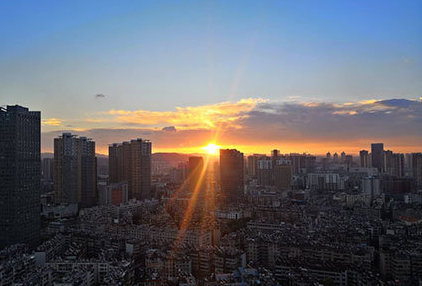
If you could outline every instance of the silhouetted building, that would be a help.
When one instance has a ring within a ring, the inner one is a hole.
[[[77,203],[81,208],[90,207],[96,205],[98,201],[97,182],[97,166],[95,152],[95,142],[85,137],[78,137],[69,133],[64,133],[59,137],[54,139],[54,181],[56,201],[59,203]]]
[[[413,177],[415,181],[416,187],[420,189],[422,188],[422,153],[413,153],[412,156],[412,163]]]
[[[399,177],[403,177],[404,175],[404,155],[402,154],[393,153],[392,151],[388,150],[384,152],[384,172],[389,175]]]
[[[40,112],[36,111],[29,111],[27,108],[16,105],[7,107],[6,109],[0,108],[0,249],[8,245],[19,243],[27,243],[34,246],[39,242],[40,221],[40,179],[41,173],[40,166],[41,162],[40,157]]]
[[[293,174],[293,168],[290,160],[283,157],[277,154],[274,157],[274,150],[271,158],[265,156],[261,157],[258,161],[258,184],[264,186],[274,186],[281,190],[285,190],[290,188],[292,180]]]
[[[257,172],[258,184],[264,186],[268,186],[273,185],[273,162],[270,157],[264,156],[258,160],[258,168]]]
[[[384,147],[383,143],[372,143],[371,146],[372,167],[377,168],[379,172],[382,172],[384,167]]]
[[[151,142],[147,140],[138,139],[128,142],[124,142],[120,144],[113,144],[109,146],[109,181],[112,183],[117,183],[127,181],[128,183],[128,188],[129,198],[135,198],[139,200],[147,199],[151,197]]]
[[[295,154],[293,153],[288,156],[288,158],[291,162],[293,169],[293,173],[294,175],[303,174],[308,172],[312,172],[314,170],[316,159],[316,157],[308,154]],[[336,152],[334,155],[334,160],[338,160],[338,156]]]
[[[258,176],[258,161],[261,156],[262,158],[262,155],[259,155],[255,154],[247,157],[247,172],[248,176],[255,178]]]
[[[366,168],[370,167],[369,156],[369,152],[366,150],[361,150],[360,153],[360,167]]]
[[[277,188],[282,190],[286,190],[290,188],[293,176],[293,170],[291,164],[285,163],[276,163],[276,164],[273,169],[274,184]]]
[[[239,198],[243,196],[244,186],[244,164],[243,153],[242,153],[235,149],[220,149],[220,178],[222,195],[226,198],[228,202],[233,202],[239,200]]]
[[[54,162],[53,158],[44,158],[42,161],[42,178],[47,181],[53,181],[54,177],[53,178],[54,168]]]
[[[196,186],[197,187],[199,188],[198,184],[202,184],[202,182],[203,178],[201,178],[201,174],[203,177],[203,171],[204,165],[203,158],[198,156],[192,156],[194,157],[189,157],[188,164],[188,180],[187,184],[190,191],[194,191]]]

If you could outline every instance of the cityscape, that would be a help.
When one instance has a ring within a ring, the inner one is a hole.
[[[105,286],[124,285],[147,286],[365,286],[422,286],[422,36],[422,1],[413,1],[175,1],[42,1],[0,1],[0,68],[0,286]]]
[[[383,143],[368,143],[369,150],[361,150],[358,155],[327,152],[326,156],[292,153],[286,155],[275,149],[269,154],[245,154],[235,149],[224,149],[213,143],[204,147],[205,154],[152,153],[153,142],[139,138],[109,145],[108,157],[97,156],[93,139],[66,132],[54,139],[54,154],[40,154],[40,112],[16,105],[10,105],[0,110],[1,134],[1,211],[1,285],[311,285],[417,285],[422,277],[422,153],[397,153],[386,149]]]

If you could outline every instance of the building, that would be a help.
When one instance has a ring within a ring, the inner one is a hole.
[[[373,177],[363,177],[362,180],[361,184],[362,192],[363,194],[368,196],[371,200],[375,198],[380,195],[381,192],[380,187],[380,182],[379,178]]]
[[[54,163],[54,162],[53,158],[44,158],[42,161],[42,178],[46,181],[53,181]]]
[[[5,108],[0,108],[0,223],[0,249],[8,245],[24,242],[34,246],[38,243],[40,227],[40,178],[41,174],[40,165],[40,124],[41,116],[39,111],[29,111],[29,109],[21,106],[16,105]]]
[[[258,184],[264,186],[274,186],[282,190],[286,190],[290,188],[293,176],[293,168],[290,160],[280,156],[277,150],[272,150],[272,158],[266,157],[261,157],[258,161]]]
[[[253,177],[253,178],[257,177],[258,173],[258,161],[260,156],[259,156],[255,154],[247,157],[247,172],[249,177]]]
[[[287,163],[280,163],[278,160],[273,170],[274,184],[278,189],[285,190],[290,189],[292,181],[293,175],[293,170],[291,165]]]
[[[125,181],[128,183],[128,187],[129,199],[135,198],[141,200],[151,198],[151,142],[147,140],[139,139],[140,138],[118,144],[113,144],[109,146],[109,177],[110,183],[119,183]]]
[[[59,137],[54,139],[54,179],[55,197],[57,203],[77,203],[81,208],[90,207],[96,205],[98,201],[97,184],[97,166],[95,152],[95,142],[85,137],[78,137],[69,133],[64,133]]]
[[[388,150],[384,152],[384,172],[389,175],[399,177],[403,177],[404,175],[404,154],[399,154],[391,152],[393,151]]]
[[[343,190],[344,188],[344,182],[340,177],[338,173],[309,173],[307,176],[307,187],[314,190],[323,191],[321,190],[328,191],[334,191]]]
[[[369,156],[369,152],[366,150],[361,150],[360,153],[360,167],[365,168],[366,168],[370,167]]]
[[[101,205],[105,205],[112,204],[118,206],[123,203],[127,203],[128,201],[128,186],[127,182],[122,182],[118,183],[112,183],[100,189],[99,190],[99,204]]]
[[[422,153],[413,153],[412,156],[412,163],[413,177],[415,181],[415,184],[417,188],[422,189]]]
[[[223,197],[228,201],[234,202],[239,200],[239,198],[243,196],[244,190],[244,157],[242,153],[235,149],[220,149],[220,170],[221,192]]]
[[[270,157],[264,156],[258,160],[258,164],[257,173],[258,184],[264,186],[268,186],[273,185],[273,162]]]
[[[384,144],[382,143],[374,143],[372,144],[371,145],[371,153],[372,163],[372,167],[377,168],[379,172],[383,172],[384,166]]]
[[[291,164],[293,168],[293,174],[296,175],[301,174],[305,174],[313,171],[315,167],[316,157],[308,154],[299,154],[293,153],[288,156],[288,158],[291,162]],[[336,152],[333,159],[335,163],[336,162],[338,161],[338,156]]]
[[[202,184],[201,180],[202,182],[201,176],[203,176],[203,172],[204,166],[203,158],[198,156],[191,156],[193,157],[189,157],[188,164],[188,180],[187,184],[190,191],[194,191],[198,184]]]

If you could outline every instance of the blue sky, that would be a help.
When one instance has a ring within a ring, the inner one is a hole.
[[[106,112],[112,109],[131,110],[171,111],[178,107],[207,105],[227,101],[235,102],[243,98],[264,98],[271,101],[332,102],[356,102],[369,99],[406,98],[418,100],[422,93],[422,1],[0,1],[0,104],[22,104],[43,112],[43,118],[57,118],[74,123],[68,127],[84,128],[84,122],[76,122],[95,113]],[[97,93],[105,94],[100,98],[95,97]]]

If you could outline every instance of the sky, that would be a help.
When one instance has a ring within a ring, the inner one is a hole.
[[[65,131],[91,137],[97,142],[97,152],[107,154],[107,145],[139,137],[152,140],[154,152],[197,152],[211,141],[225,147],[236,148],[246,153],[268,153],[273,147],[285,152],[308,152],[322,154],[328,151],[356,153],[376,141],[384,142],[387,148],[400,152],[422,151],[422,1],[103,1],[75,1],[0,1],[0,105],[19,104],[42,112],[42,152],[52,151],[52,138]]]

